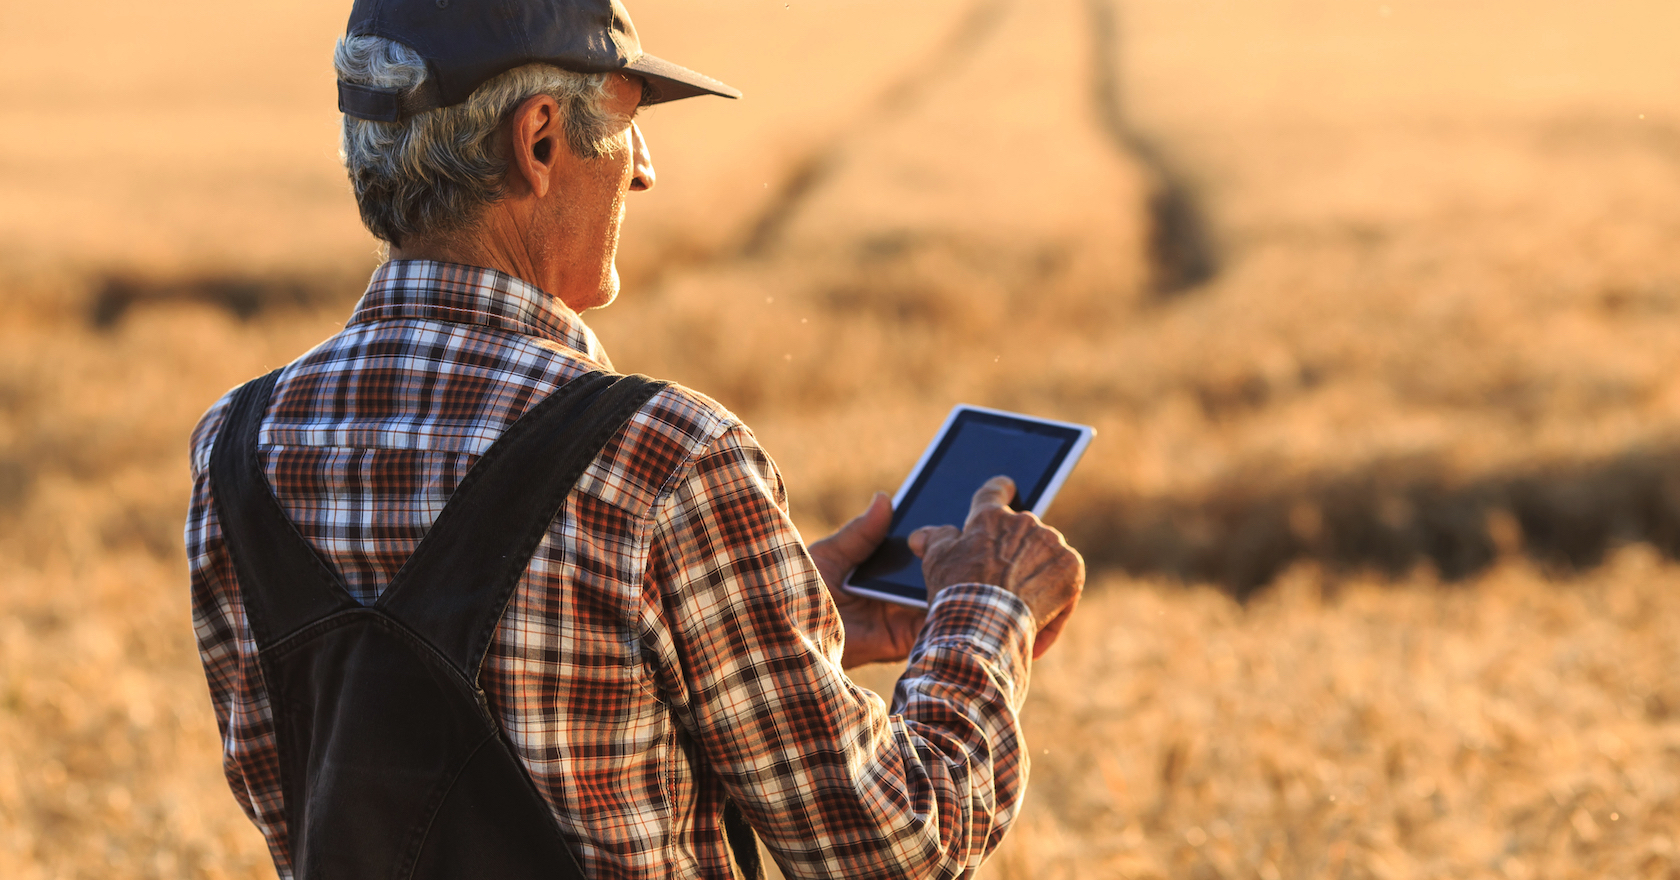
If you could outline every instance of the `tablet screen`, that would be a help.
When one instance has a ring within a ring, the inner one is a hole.
[[[985,481],[1000,474],[1012,477],[1019,493],[1013,507],[1018,510],[1032,510],[1080,437],[1078,430],[966,409],[956,418],[897,507],[889,535],[881,547],[857,569],[851,580],[860,586],[913,599],[925,599],[926,589],[920,562],[908,548],[909,533],[925,525],[964,525],[975,493]]]

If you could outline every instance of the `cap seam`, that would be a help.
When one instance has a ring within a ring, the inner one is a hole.
[[[521,34],[521,39],[524,49],[524,55],[527,59],[536,57],[535,45],[532,42],[531,31],[528,29]],[[511,5],[514,0],[503,0],[503,6],[510,18],[512,14]]]

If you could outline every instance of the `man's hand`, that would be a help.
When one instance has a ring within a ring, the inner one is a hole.
[[[842,667],[849,668],[870,663],[903,661],[908,656],[925,620],[925,611],[882,601],[853,595],[841,587],[845,576],[872,553],[885,537],[890,527],[892,507],[885,493],[877,493],[866,510],[831,536],[810,545],[809,551],[840,614],[845,632]]]
[[[923,559],[923,571],[931,601],[941,588],[960,583],[982,583],[998,586],[1019,596],[1031,610],[1039,628],[1034,647],[1034,659],[1042,655],[1056,639],[1076,605],[1083,588],[1085,569],[1082,557],[1068,545],[1058,531],[1043,524],[1034,514],[1012,511],[1008,506],[1017,491],[1011,479],[1002,476],[991,479],[976,492],[964,527],[945,526],[923,527],[909,536],[910,548]]]

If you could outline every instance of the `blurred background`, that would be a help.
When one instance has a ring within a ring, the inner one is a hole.
[[[588,316],[619,368],[677,378],[743,415],[784,469],[800,529],[816,538],[898,484],[952,403],[963,401],[1090,423],[1101,433],[1049,517],[1088,557],[1093,581],[1079,618],[1035,674],[1026,718],[1034,765],[1025,817],[983,874],[992,878],[1680,877],[1680,94],[1680,7],[1665,0],[787,0],[634,0],[631,11],[649,50],[742,87],[746,101],[682,101],[644,114],[660,183],[631,202],[618,304]],[[193,646],[180,532],[188,495],[186,434],[220,392],[295,357],[340,327],[377,260],[338,164],[331,54],[348,2],[0,3],[0,877],[272,877],[266,853],[220,778],[214,721]],[[885,692],[896,671],[876,667],[858,677]]]

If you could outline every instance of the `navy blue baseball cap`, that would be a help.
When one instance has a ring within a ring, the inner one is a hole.
[[[649,85],[647,103],[659,103],[706,94],[732,98],[742,97],[739,91],[712,78],[644,53],[627,11],[619,0],[355,0],[347,29],[348,36],[377,36],[411,47],[427,61],[429,74],[425,83],[412,94],[339,81],[339,109],[346,114],[368,120],[394,122],[424,111],[463,103],[479,85],[512,68],[540,62],[578,73],[624,72],[642,77]]]

